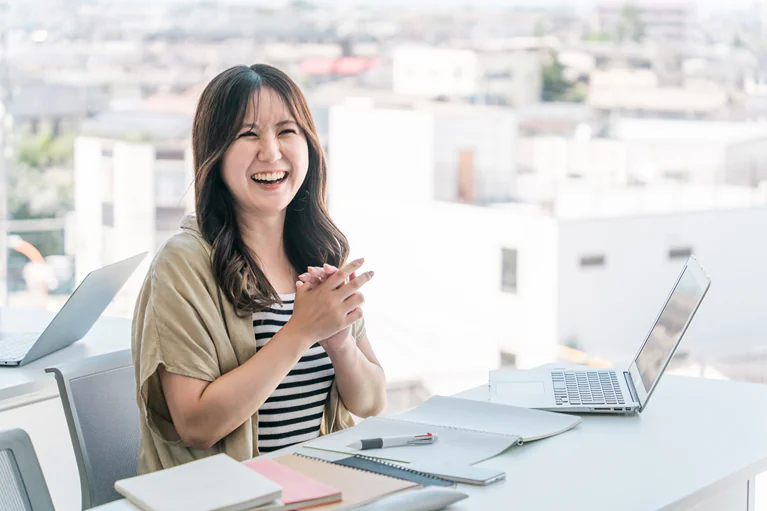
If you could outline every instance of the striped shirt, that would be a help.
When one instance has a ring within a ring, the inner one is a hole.
[[[335,374],[327,352],[316,342],[301,358],[266,401],[259,409],[258,434],[258,447],[260,452],[265,453],[318,437],[325,403]],[[253,314],[253,323],[257,352],[270,341],[273,336],[291,318],[295,294],[281,294],[282,305],[276,304]]]

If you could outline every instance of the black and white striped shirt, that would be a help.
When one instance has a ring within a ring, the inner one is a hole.
[[[265,453],[318,437],[325,402],[334,378],[334,370],[328,355],[317,342],[303,356],[266,401],[259,409],[258,432],[258,447],[260,452]],[[274,334],[287,323],[292,314],[295,294],[280,294],[283,305],[275,304],[253,315],[253,322],[257,351],[267,344]]]

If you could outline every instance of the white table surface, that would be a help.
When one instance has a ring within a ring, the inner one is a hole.
[[[37,393],[55,391],[56,385],[54,375],[44,372],[47,367],[71,361],[130,348],[131,321],[125,318],[101,317],[83,339],[63,349],[20,367],[0,366],[0,402]],[[47,325],[56,313],[46,311],[22,309],[0,308],[0,330],[4,332],[41,332]]]
[[[644,413],[634,416],[583,416],[583,422],[571,431],[551,438],[515,447],[503,454],[477,465],[505,470],[506,480],[484,487],[459,485],[459,490],[469,494],[469,498],[450,507],[454,511],[501,509],[636,510],[685,509],[707,500],[737,483],[744,482],[767,469],[767,385],[671,376],[664,376]],[[458,397],[482,400],[487,398],[487,387],[483,386],[460,393]],[[137,509],[125,501],[117,501],[102,508],[111,511]],[[293,447],[273,453],[269,457],[296,451],[301,447]]]

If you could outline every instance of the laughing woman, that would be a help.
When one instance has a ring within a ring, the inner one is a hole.
[[[138,298],[133,319],[132,346],[142,423],[138,473],[156,471],[221,452],[241,460],[354,425],[350,413],[363,417],[379,414],[385,403],[385,376],[366,336],[360,288],[374,276],[372,271],[357,274],[363,260],[345,262],[349,251],[346,238],[330,219],[325,205],[326,163],[310,112],[299,87],[279,69],[265,65],[233,67],[214,78],[201,95],[193,124],[196,217],[184,218],[181,232],[170,239],[155,256]]]

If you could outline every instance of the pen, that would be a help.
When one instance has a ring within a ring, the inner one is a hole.
[[[353,442],[347,445],[348,448],[360,450],[385,448],[390,447],[417,445],[427,445],[431,444],[437,440],[438,436],[431,433],[416,435],[395,436],[378,438],[364,439]]]

